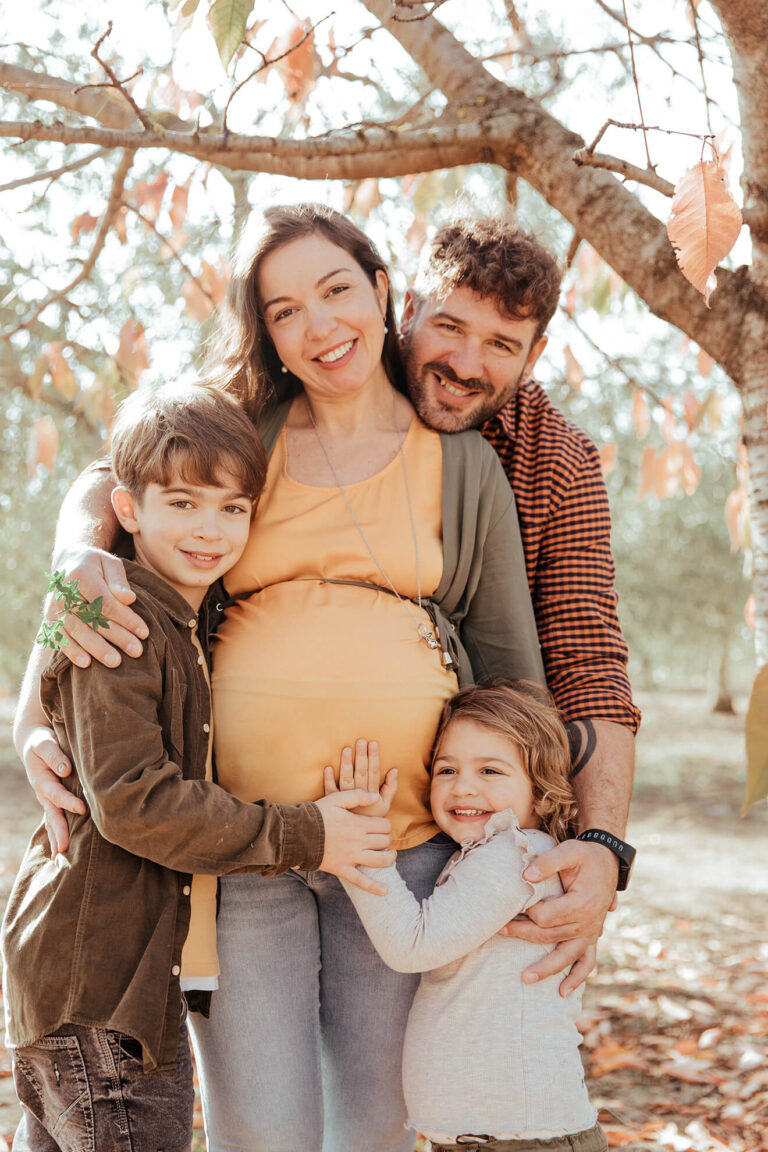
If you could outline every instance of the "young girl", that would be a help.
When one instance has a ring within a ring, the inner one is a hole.
[[[496,935],[503,925],[539,899],[560,895],[562,888],[556,876],[534,887],[521,876],[528,863],[564,837],[575,805],[568,777],[570,755],[564,728],[545,691],[526,682],[463,689],[445,704],[436,740],[431,779],[431,809],[442,832],[461,845],[442,872],[432,895],[419,904],[393,866],[375,874],[388,888],[385,898],[345,885],[371,939],[384,961],[397,971],[424,973],[409,1016],[404,1048],[403,1078],[410,1125],[430,1138],[434,1152],[483,1148],[504,1152],[538,1150],[600,1152],[608,1147],[585,1088],[575,1019],[580,1009],[580,990],[566,1000],[559,995],[557,978],[523,985],[521,971],[547,951],[545,946]],[[378,747],[359,740],[354,751],[343,749],[339,787],[379,788]],[[397,783],[391,772],[381,789],[380,813],[386,813]],[[334,791],[333,771],[326,768],[326,789]]]

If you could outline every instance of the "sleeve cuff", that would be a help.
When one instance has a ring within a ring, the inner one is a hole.
[[[281,869],[299,868],[308,871],[313,871],[318,868],[323,857],[325,844],[324,825],[320,810],[315,803],[307,802],[296,806],[278,805],[283,821],[283,846]]]

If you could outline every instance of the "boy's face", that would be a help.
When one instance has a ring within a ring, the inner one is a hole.
[[[514,811],[521,828],[536,828],[540,824],[534,809],[533,790],[519,746],[502,735],[468,719],[457,719],[450,722],[440,741],[433,764],[431,786],[431,805],[434,818],[440,828],[458,843],[467,840],[477,841],[483,837],[486,823],[494,813],[510,808]]]
[[[168,485],[149,484],[139,502],[125,489],[117,486],[112,495],[113,506],[122,526],[133,535],[137,561],[166,580],[197,610],[209,586],[231,568],[241,556],[250,531],[252,500],[242,492],[238,478],[224,470],[217,476],[218,486],[193,486],[176,473],[172,476]]]

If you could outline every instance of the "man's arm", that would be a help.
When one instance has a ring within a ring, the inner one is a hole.
[[[106,465],[99,463],[88,468],[77,478],[63,501],[57,524],[52,563],[54,570],[63,570],[69,579],[77,578],[80,592],[88,603],[100,596],[103,600],[102,613],[110,620],[109,641],[74,616],[64,621],[68,642],[66,655],[81,667],[87,666],[92,656],[109,667],[117,666],[121,659],[116,647],[132,657],[141,653],[140,640],[147,636],[146,626],[139,616],[127,607],[136,598],[126,578],[122,561],[109,553],[119,536],[120,527],[111,504],[111,493],[115,485],[114,477]]]
[[[570,839],[539,857],[525,872],[525,878],[537,883],[559,871],[565,892],[561,898],[539,902],[528,909],[527,920],[514,921],[503,930],[505,934],[537,942],[557,944],[556,948],[524,973],[523,980],[530,983],[570,968],[559,989],[565,996],[585,980],[594,965],[596,943],[601,933],[606,913],[614,906],[618,868],[617,857],[602,845]],[[631,796],[634,766],[634,735],[627,727],[604,721],[592,721],[580,725],[585,748],[590,724],[595,736],[594,750],[586,759],[573,781],[578,804],[577,825],[579,832],[596,826],[623,839]]]
[[[80,667],[88,666],[92,655],[107,666],[116,667],[122,658],[111,642],[133,657],[141,655],[141,639],[148,635],[144,621],[127,607],[136,597],[127,582],[122,561],[105,551],[114,544],[119,527],[109,498],[115,481],[108,467],[97,463],[84,471],[75,481],[63,502],[57,526],[52,570],[64,570],[68,578],[78,578],[80,592],[87,601],[103,596],[103,613],[112,621],[109,632],[110,643],[74,616],[66,619],[65,627],[68,637],[66,655]],[[39,700],[40,678],[51,654],[35,644],[24,675],[14,722],[14,742],[32,786],[43,808],[53,856],[68,847],[69,831],[63,811],[84,812],[84,803],[59,783],[72,769],[57,741]],[[55,618],[57,605],[50,600],[46,606],[46,618]]]
[[[549,688],[575,736],[574,785],[579,806],[578,828],[600,827],[623,838],[632,786],[634,759],[634,733],[639,722],[626,670],[627,650],[616,615],[615,572],[610,545],[610,510],[597,449],[544,401],[538,412],[544,419],[521,420],[518,440],[508,474],[514,490],[520,487],[518,502],[535,612]],[[566,895],[528,910],[529,919],[509,925],[508,934],[559,945],[546,959],[528,969],[523,979],[535,980],[573,966],[560,988],[564,995],[578,986],[594,965],[595,947],[606,913],[614,901],[618,864],[612,853],[602,846],[570,840],[540,858],[537,865],[542,878],[559,869]],[[531,488],[531,467],[537,483]]]

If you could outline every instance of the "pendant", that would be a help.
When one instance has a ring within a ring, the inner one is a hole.
[[[417,630],[419,637],[424,640],[427,645],[430,649],[435,649],[439,647],[439,642],[431,631],[427,629],[426,625],[420,624]]]

